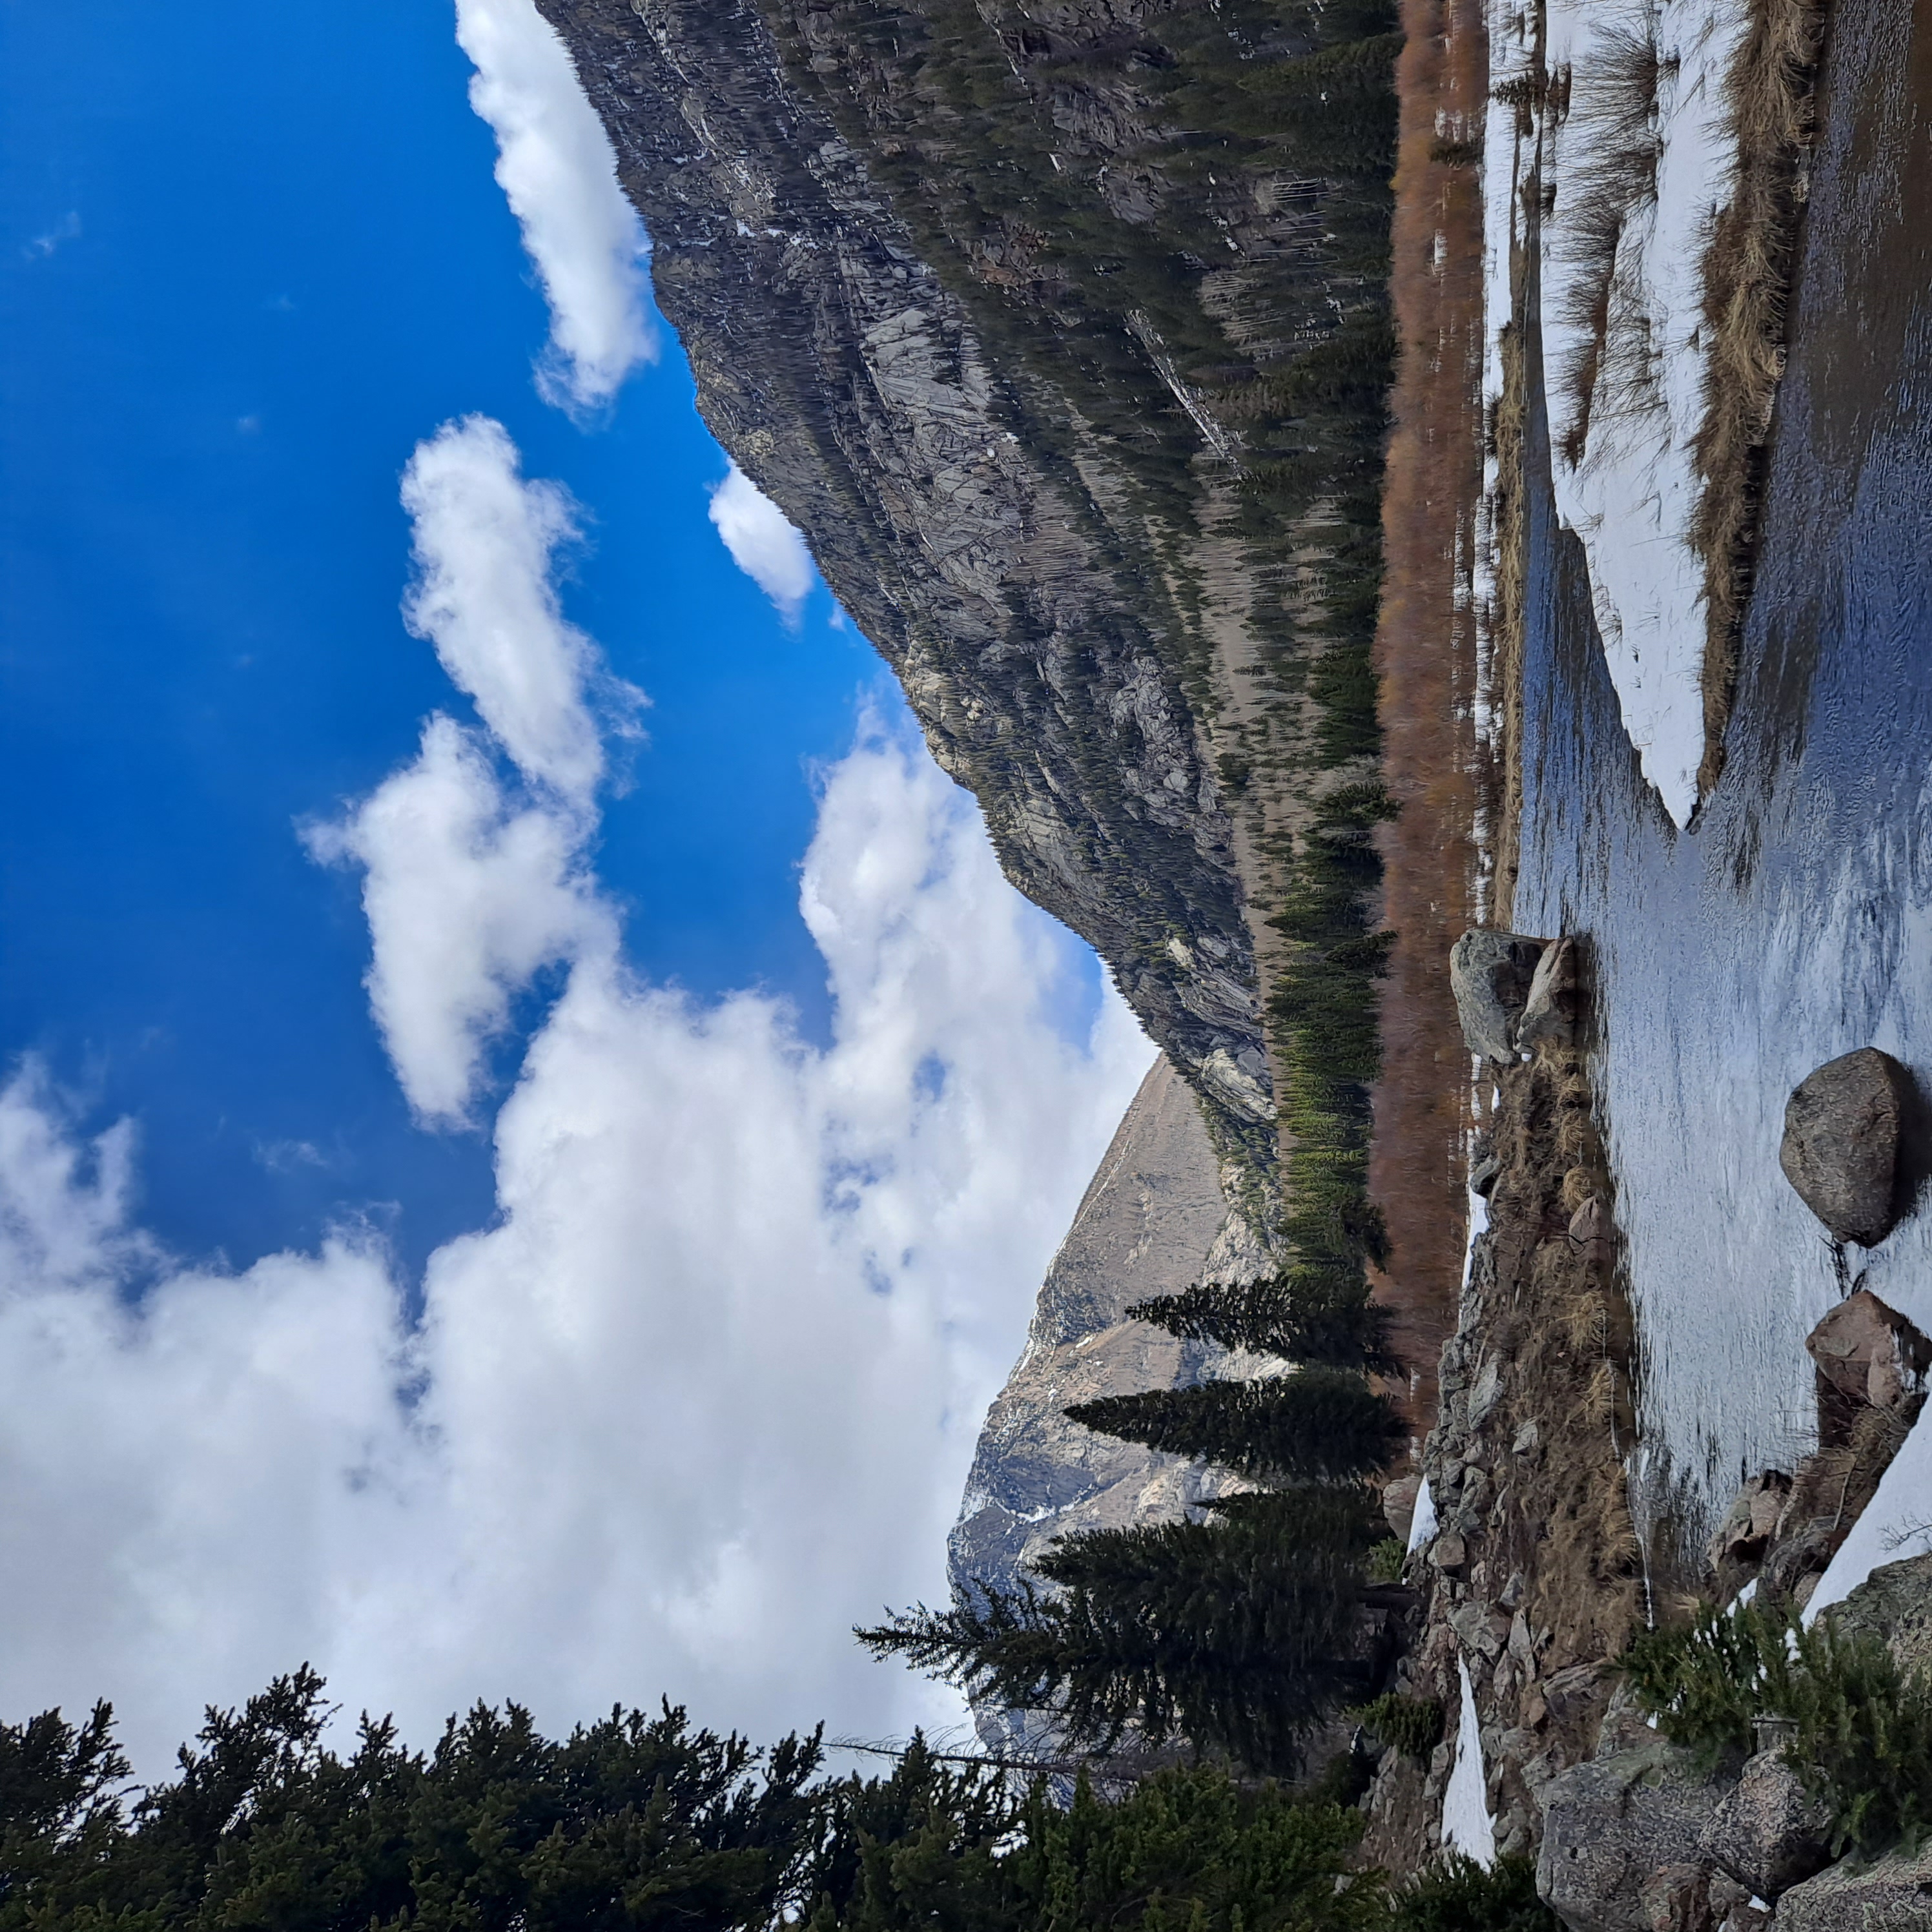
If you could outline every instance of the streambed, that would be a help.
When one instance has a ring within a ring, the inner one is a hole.
[[[1812,1378],[1802,1340],[1841,1288],[1832,1248],[1779,1172],[1777,1153],[1788,1090],[1820,1061],[1868,1043],[1896,1054],[1932,1093],[1932,25],[1902,0],[1847,0],[1834,9],[1824,75],[1821,130],[1793,298],[1790,350],[1766,479],[1761,566],[1746,627],[1727,770],[1690,830],[1678,830],[1640,772],[1605,667],[1579,542],[1558,525],[1551,490],[1548,424],[1534,360],[1522,856],[1512,923],[1526,932],[1586,932],[1595,946],[1600,1030],[1594,1069],[1639,1326],[1639,1514],[1701,1542],[1746,1472],[1792,1462],[1811,1445]],[[1932,1331],[1932,1197],[1876,1252],[1849,1253],[1873,1290]]]

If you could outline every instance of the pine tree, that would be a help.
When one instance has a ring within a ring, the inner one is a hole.
[[[1128,1316],[1150,1322],[1184,1340],[1204,1340],[1305,1364],[1363,1368],[1378,1375],[1399,1376],[1402,1368],[1389,1342],[1388,1309],[1369,1300],[1359,1270],[1298,1267],[1241,1286],[1199,1282],[1179,1292],[1139,1302],[1127,1310]]]
[[[1407,1427],[1388,1398],[1370,1391],[1362,1376],[1335,1368],[1318,1367],[1250,1382],[1222,1382],[1098,1400],[1068,1407],[1066,1414],[1091,1429],[1167,1452],[1207,1460],[1259,1480],[1348,1478],[1385,1468]]]
[[[1090,1532],[1059,1540],[1037,1564],[1038,1576],[1058,1593],[976,1587],[946,1610],[916,1610],[858,1635],[877,1655],[896,1655],[989,1702],[1048,1713],[1074,1748],[1112,1752],[1130,1730],[1148,1744],[1177,1735],[1259,1771],[1292,1769],[1306,1730],[1340,1699],[1366,1688],[1359,1627],[1360,1608],[1386,1594],[1365,1585],[1362,1558],[1371,1529],[1364,1494],[1339,1489],[1238,1499],[1208,1520]]]

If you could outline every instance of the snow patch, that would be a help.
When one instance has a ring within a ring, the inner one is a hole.
[[[1409,1534],[1406,1554],[1412,1554],[1425,1546],[1434,1537],[1438,1527],[1438,1514],[1426,1476],[1420,1480]]]
[[[1558,514],[1582,542],[1603,646],[1626,727],[1647,778],[1680,826],[1694,811],[1704,736],[1700,680],[1706,640],[1706,572],[1690,541],[1700,494],[1692,446],[1706,407],[1711,349],[1702,338],[1703,260],[1715,222],[1734,193],[1738,137],[1725,82],[1749,25],[1743,0],[1679,0],[1621,6],[1598,0],[1550,0],[1546,10],[1548,70],[1571,75],[1568,112],[1546,117],[1544,182],[1556,194],[1542,225],[1542,328]],[[1624,213],[1610,254],[1603,239],[1619,205]],[[1604,334],[1593,373],[1588,367],[1599,321]]]
[[[1478,1719],[1466,1660],[1459,1658],[1460,1708],[1454,1762],[1444,1793],[1442,1832],[1444,1845],[1459,1849],[1485,1868],[1493,1865],[1496,1857],[1492,1820],[1486,1806],[1485,1774]]]
[[[1878,1489],[1824,1573],[1803,1614],[1807,1625],[1823,1610],[1843,1600],[1878,1568],[1924,1553],[1932,1545],[1932,1435],[1922,1419],[1912,1431],[1882,1478]]]

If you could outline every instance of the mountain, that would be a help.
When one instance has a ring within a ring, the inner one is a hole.
[[[1022,1356],[988,1414],[948,1552],[956,1589],[976,1580],[1011,1588],[1023,1569],[1057,1537],[1082,1530],[1174,1519],[1189,1504],[1232,1486],[1223,1472],[1089,1430],[1064,1415],[1066,1406],[1096,1397],[1280,1367],[1269,1358],[1232,1357],[1213,1344],[1184,1343],[1145,1323],[1125,1318],[1128,1306],[1203,1278],[1249,1279],[1265,1270],[1267,1256],[1223,1192],[1218,1164],[1193,1097],[1164,1057],[1156,1060],[1107,1150],[1044,1282]],[[1006,1720],[982,1714],[982,1729]]]
[[[538,0],[568,47],[652,238],[658,299],[690,355],[702,414],[735,460],[805,533],[830,589],[894,669],[939,764],[976,795],[1013,882],[1094,944],[1148,1031],[1198,1096],[1245,1212],[1265,1227],[1279,1211],[1276,1114],[1295,1110],[1298,935],[1281,926],[1301,868],[1367,824],[1377,740],[1367,652],[1377,570],[1376,488],[1389,352],[1384,300],[1392,24],[1384,1],[1062,0],[1033,7],[912,0]]]

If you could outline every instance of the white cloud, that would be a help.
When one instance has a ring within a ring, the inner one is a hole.
[[[802,896],[836,1003],[830,1046],[802,1041],[782,1004],[746,993],[708,1006],[634,982],[606,947],[583,951],[496,1125],[498,1217],[432,1258],[417,1330],[376,1249],[350,1232],[312,1256],[272,1256],[240,1275],[170,1272],[131,1306],[123,1137],[109,1144],[96,1181],[30,1076],[0,1094],[0,1225],[37,1231],[9,1249],[0,1297],[0,1593],[9,1605],[0,1712],[112,1696],[144,1767],[153,1771],[209,1699],[232,1701],[306,1656],[326,1670],[348,1709],[393,1708],[417,1739],[476,1695],[520,1696],[550,1726],[662,1691],[764,1736],[826,1716],[836,1728],[890,1732],[954,1709],[934,1688],[858,1652],[848,1626],[944,1586],[943,1547],[984,1406],[1017,1350],[1040,1274],[1150,1052],[1111,993],[1088,1042],[1070,1043],[1046,1016],[1076,961],[1065,938],[1004,884],[975,814],[918,748],[874,734],[827,775]],[[424,850],[442,850],[442,820],[423,816]]]
[[[733,463],[725,478],[710,494],[710,517],[736,564],[766,594],[788,624],[796,626],[805,600],[818,579],[814,565],[802,536],[778,507]]]
[[[584,806],[605,771],[592,696],[598,700],[607,725],[624,730],[644,700],[641,692],[609,676],[592,642],[562,616],[552,580],[557,550],[578,536],[576,506],[559,484],[522,479],[518,452],[500,423],[475,415],[446,425],[416,448],[404,474],[400,499],[411,517],[418,578],[404,607],[412,632],[432,642],[446,672],[474,701],[483,722],[528,778]]]
[[[481,1046],[506,1023],[512,993],[546,961],[567,962],[566,980],[495,1122],[496,1215],[431,1256],[416,1320],[378,1242],[351,1225],[311,1256],[276,1254],[238,1274],[172,1265],[133,1220],[130,1130],[80,1146],[32,1067],[0,1090],[0,1715],[112,1698],[140,1769],[158,1772],[208,1701],[233,1702],[305,1658],[324,1670],[348,1712],[392,1710],[417,1741],[477,1696],[524,1700],[549,1727],[662,1694],[764,1738],[815,1721],[873,1734],[960,1714],[952,1696],[859,1652],[850,1624],[944,1588],[944,1549],[985,1408],[1020,1346],[1036,1284],[1152,1051],[1112,992],[1079,1042],[1054,1023],[1082,964],[1073,943],[1004,882],[976,814],[917,744],[872,724],[824,778],[800,903],[826,962],[834,1013],[829,1046],[802,1039],[783,1003],[748,992],[706,1004],[639,981],[621,962],[616,916],[581,858],[596,826],[590,791],[509,800],[479,735],[433,718],[416,759],[312,844],[366,869],[372,1006],[412,1104],[446,1118],[469,1106]],[[512,560],[466,562],[479,582],[539,583],[548,539],[512,514],[477,524]],[[426,622],[448,662],[497,663]],[[522,730],[530,706],[483,698],[482,715]],[[588,662],[542,626],[544,661]]]
[[[573,956],[586,945],[614,943],[610,922],[578,871],[575,853],[582,826],[572,816],[536,806],[514,812],[506,803],[485,749],[454,722],[439,716],[425,726],[418,760],[392,776],[341,823],[308,830],[305,839],[317,859],[364,868],[363,903],[372,935],[373,962],[366,979],[374,1012],[405,1094],[418,1114],[434,1124],[466,1123],[484,1046],[504,1030],[512,999],[544,966]]]
[[[31,238],[20,250],[23,256],[29,260],[45,259],[56,253],[65,242],[78,238],[83,231],[78,212],[70,211],[53,227]]]
[[[618,185],[610,142],[581,88],[566,48],[530,0],[457,0],[457,40],[476,70],[469,91],[472,107],[495,133],[500,154],[495,175],[520,226],[525,248],[537,270],[551,310],[551,344],[538,377],[546,399],[580,412],[608,404],[632,369],[657,354],[645,278],[649,246],[638,217]]]

